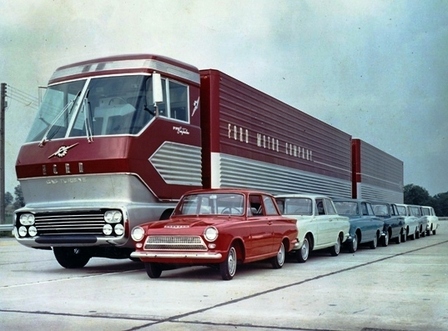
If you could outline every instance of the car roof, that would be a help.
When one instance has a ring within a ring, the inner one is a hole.
[[[330,198],[329,196],[320,194],[313,194],[302,193],[298,194],[282,194],[276,195],[273,197],[278,198],[309,198],[313,199],[320,198]]]
[[[183,195],[205,193],[230,193],[249,194],[260,194],[272,196],[272,194],[262,191],[249,189],[239,188],[214,188],[210,189],[199,189],[188,191]]]

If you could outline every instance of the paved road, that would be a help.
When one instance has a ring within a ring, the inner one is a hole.
[[[325,253],[313,254],[307,263],[301,264],[289,260],[281,270],[274,270],[268,263],[258,263],[240,267],[233,281],[222,281],[218,272],[210,268],[199,267],[165,271],[160,279],[149,279],[141,264],[126,260],[92,259],[84,269],[68,270],[61,268],[53,258],[52,252],[29,249],[20,245],[13,238],[0,238],[0,330],[7,330],[170,330],[329,330],[448,330],[448,222],[442,222],[437,235],[373,250],[364,247],[354,254],[343,252],[337,258]]]

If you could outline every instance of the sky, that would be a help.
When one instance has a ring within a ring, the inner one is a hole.
[[[14,167],[20,146],[24,141],[37,111],[38,87],[45,86],[54,70],[60,66],[87,59],[118,54],[151,53],[172,57],[202,69],[211,68],[218,69],[266,93],[388,153],[404,162],[404,184],[420,185],[432,195],[448,192],[448,0],[415,1],[349,0],[154,0],[150,1],[104,0],[87,1],[49,0],[0,0],[0,12],[4,14],[0,22],[0,81],[11,85],[5,117],[5,189],[13,194],[17,182]]]

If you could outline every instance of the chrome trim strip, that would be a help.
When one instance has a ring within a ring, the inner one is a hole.
[[[162,258],[195,259],[201,260],[202,259],[211,259],[215,260],[223,258],[221,253],[184,253],[162,252],[132,252],[131,255],[132,258]]]

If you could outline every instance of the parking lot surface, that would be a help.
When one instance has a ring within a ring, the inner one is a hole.
[[[5,330],[238,330],[361,330],[365,331],[388,330],[448,330],[448,221],[443,221],[435,235],[375,249],[361,247],[354,255],[344,250],[335,258],[325,251],[313,253],[307,263],[301,264],[289,259],[282,269],[274,270],[269,263],[257,263],[240,266],[233,280],[223,282],[217,270],[204,266],[164,271],[160,279],[149,279],[142,264],[128,260],[93,259],[82,269],[72,270],[60,268],[51,251],[33,250],[20,245],[12,238],[0,237],[0,329]]]

